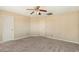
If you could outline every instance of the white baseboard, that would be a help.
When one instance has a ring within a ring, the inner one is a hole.
[[[21,36],[14,39],[16,40],[26,38],[31,36],[29,35],[25,35],[27,36]]]
[[[14,40],[17,40],[25,38],[30,37],[30,35],[24,35],[26,36],[17,37],[19,38],[14,38]],[[0,41],[0,43],[4,43],[9,41],[13,41],[11,40],[4,41],[6,40],[2,41]]]
[[[39,35],[27,35],[23,36],[19,36],[21,37],[14,38],[14,40],[17,40],[30,37],[31,36],[41,36]],[[8,41],[13,41],[11,40],[5,41],[0,41],[0,43],[8,42]]]
[[[30,34],[30,36],[41,36],[39,34],[37,35]]]
[[[53,37],[49,36],[45,35],[47,36],[43,35],[25,35],[27,36],[22,36],[14,39],[17,40],[25,38],[32,36],[42,36],[53,39],[60,40],[73,43],[79,44],[79,42],[70,41],[68,40],[64,40],[60,38]],[[0,43],[3,43],[8,41],[0,41]],[[10,41],[10,40],[9,39],[9,41]]]
[[[3,43],[3,41],[0,41],[0,43]]]
[[[12,40],[3,40],[5,41],[0,41],[0,43],[4,43]]]
[[[72,41],[68,40],[64,40],[60,38],[53,37],[49,36],[45,36],[45,37],[53,39],[60,40],[73,43],[79,44],[79,42]]]

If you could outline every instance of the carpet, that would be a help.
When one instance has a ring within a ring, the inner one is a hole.
[[[59,40],[53,39],[48,38],[40,36],[35,36],[33,37],[34,36],[22,39],[10,41],[4,43],[0,43],[0,52],[78,52],[79,50],[79,45],[74,43],[67,42]]]

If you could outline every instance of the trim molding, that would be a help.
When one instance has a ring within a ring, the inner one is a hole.
[[[45,37],[53,39],[60,40],[67,42],[69,42],[79,44],[79,42],[70,41],[68,40],[64,40],[60,38],[53,37],[49,36],[43,36]]]
[[[60,40],[67,42],[69,42],[79,44],[79,42],[70,41],[68,40],[62,40],[64,39],[54,37],[42,35],[28,35],[20,37],[13,39],[16,40],[17,40],[30,37],[31,36],[42,36],[53,39]],[[9,42],[7,41],[0,41],[0,43]],[[10,39],[9,41],[11,41]]]
[[[25,38],[30,37],[30,35],[25,35],[27,36],[23,36],[15,38],[14,40],[17,40]]]

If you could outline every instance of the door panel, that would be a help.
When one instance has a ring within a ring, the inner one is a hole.
[[[3,16],[3,41],[5,41],[14,40],[14,17],[12,16]]]

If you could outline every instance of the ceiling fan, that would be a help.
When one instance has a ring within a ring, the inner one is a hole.
[[[47,10],[41,9],[40,10],[40,6],[37,6],[33,9],[25,9],[28,10],[34,10],[29,14],[33,15],[31,14],[36,13],[37,15],[41,15],[42,13],[40,12],[47,12]]]

